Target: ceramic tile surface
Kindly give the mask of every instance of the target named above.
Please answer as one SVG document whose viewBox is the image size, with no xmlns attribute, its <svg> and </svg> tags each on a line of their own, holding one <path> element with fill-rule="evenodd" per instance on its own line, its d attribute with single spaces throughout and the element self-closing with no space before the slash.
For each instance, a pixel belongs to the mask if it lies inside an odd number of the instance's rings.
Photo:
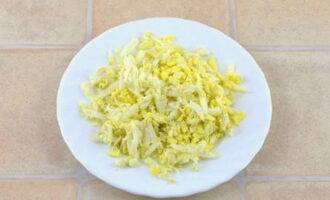
<svg viewBox="0 0 330 200">
<path fill-rule="evenodd" d="M 18 0 L 1 0 L 0 13 L 0 45 L 77 45 L 81 44 L 85 41 L 86 25 L 86 10 L 87 8 L 86 1 L 76 0 L 41 0 L 43 1 L 35 0 L 26 0 L 22 1 Z"/>
<path fill-rule="evenodd" d="M 54 1 L 48 0 L 0 0 L 0 171 L 0 200 L 127 200 L 148 200 L 153 198 L 139 196 L 127 193 L 107 185 L 88 173 L 73 157 L 63 141 L 56 119 L 56 95 L 61 76 L 75 53 L 88 41 L 108 29 L 123 23 L 149 17 L 177 17 L 198 21 L 220 30 L 235 39 L 249 50 L 266 75 L 272 95 L 273 109 L 271 129 L 264 145 L 259 153 L 248 167 L 232 180 L 209 191 L 181 199 L 188 200 L 283 200 L 328 200 L 330 195 L 330 132 L 330 100 L 330 1 L 324 0 L 169 0 L 58 0 Z"/>
<path fill-rule="evenodd" d="M 94 35 L 97 35 L 112 27 L 128 21 L 151 17 L 176 17 L 189 19 L 201 22 L 219 29 L 226 33 L 230 33 L 229 4 L 229 0 L 209 0 L 205 1 L 195 0 L 169 0 L 165 1 L 151 0 L 136 1 L 132 0 L 125 0 L 121 1 L 115 0 L 96 0 L 94 6 Z"/>
<path fill-rule="evenodd" d="M 83 200 L 128 200 L 126 199 L 135 200 L 150 200 L 154 198 L 138 196 L 127 193 L 112 187 L 100 181 L 92 181 L 87 183 L 83 187 L 82 192 Z M 195 195 L 189 197 L 181 198 L 179 199 L 186 200 L 198 200 L 202 199 L 215 200 L 219 199 L 224 200 L 240 200 L 240 195 L 239 188 L 237 184 L 233 182 L 229 182 L 207 192 Z M 176 198 L 170 198 L 169 200 L 173 200 Z"/>
<path fill-rule="evenodd" d="M 69 180 L 0 180 L 0 199 L 3 200 L 75 200 L 78 198 L 76 193 L 78 186 L 77 182 L 67 179 Z"/>
<path fill-rule="evenodd" d="M 312 45 L 323 46 L 330 45 L 330 22 L 329 18 L 330 8 L 330 1 L 324 0 L 275 0 L 237 0 L 237 21 L 239 41 L 245 45 L 251 45 L 262 46 L 266 45 L 277 46 L 314 46 Z"/>
<path fill-rule="evenodd" d="M 330 108 L 328 99 L 330 98 L 330 70 L 329 66 L 330 58 L 330 52 L 252 52 L 254 56 L 266 74 L 271 90 L 274 110 L 272 120 L 271 130 L 261 151 L 252 162 L 247 169 L 248 174 L 267 175 L 330 175 L 330 150 L 328 147 L 330 140 L 330 134 L 327 129 L 330 129 L 329 118 Z"/>
<path fill-rule="evenodd" d="M 11 50 L 9 51 L 0 51 L 0 78 L 1 82 L 0 87 L 1 94 L 0 99 L 0 145 L 1 149 L 0 154 L 0 175 L 5 175 L 9 174 L 16 175 L 51 174 L 57 173 L 62 174 L 73 173 L 77 167 L 77 163 L 65 145 L 61 136 L 59 128 L 57 124 L 55 111 L 56 103 L 56 93 L 60 79 L 75 51 L 66 51 L 50 50 L 46 51 L 36 50 L 31 51 L 23 50 Z"/>
<path fill-rule="evenodd" d="M 330 182 L 306 182 L 302 181 L 298 182 L 284 181 L 282 182 L 254 182 L 248 183 L 246 187 L 247 193 L 247 200 L 279 200 L 283 199 L 288 200 L 325 200 L 329 198 L 330 194 Z"/>
</svg>

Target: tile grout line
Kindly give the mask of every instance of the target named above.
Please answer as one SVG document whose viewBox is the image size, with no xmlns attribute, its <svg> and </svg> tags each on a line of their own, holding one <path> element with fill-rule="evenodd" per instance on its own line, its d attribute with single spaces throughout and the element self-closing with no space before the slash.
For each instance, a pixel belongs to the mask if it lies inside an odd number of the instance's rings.
<svg viewBox="0 0 330 200">
<path fill-rule="evenodd" d="M 245 174 L 245 170 L 242 170 L 242 171 L 237 174 L 239 175 L 237 175 L 232 179 L 230 180 L 236 182 L 238 186 L 239 190 L 240 200 L 245 200 L 245 196 L 244 193 L 245 195 L 244 186 Z"/>
<path fill-rule="evenodd" d="M 83 185 L 88 181 L 82 181 L 82 179 L 79 183 L 77 191 L 77 200 L 81 200 L 82 198 L 82 194 L 81 193 Z"/>
<path fill-rule="evenodd" d="M 95 177 L 89 177 L 85 179 L 79 181 L 79 185 L 77 191 L 77 200 L 81 200 L 82 198 L 82 189 L 83 185 L 90 181 L 95 180 L 99 180 Z"/>
<path fill-rule="evenodd" d="M 235 177 L 231 180 L 238 181 L 242 180 L 247 181 L 330 181 L 330 176 L 315 175 L 301 176 L 284 175 L 276 176 L 256 176 L 246 175 L 242 175 L 238 177 Z M 79 181 L 86 181 L 97 179 L 96 177 L 92 176 L 85 176 L 77 175 L 77 173 L 75 174 L 61 175 L 57 174 L 43 175 L 0 175 L 0 180 L 7 179 L 75 179 Z"/>
<path fill-rule="evenodd" d="M 230 0 L 230 20 L 231 30 L 231 34 L 234 40 L 238 41 L 237 24 L 237 17 L 236 4 L 236 0 Z"/>
<path fill-rule="evenodd" d="M 291 46 L 249 46 L 243 45 L 247 50 L 254 51 L 330 51 L 330 46 L 323 46 L 325 47 L 317 46 L 303 46 L 299 47 Z M 57 50 L 68 49 L 77 50 L 81 49 L 83 45 L 0 45 L 0 51 L 3 50 L 10 50 L 31 49 L 53 49 Z M 89 30 L 88 38 L 86 42 L 92 39 L 92 30 Z M 88 25 L 91 26 L 93 25 Z"/>
<path fill-rule="evenodd" d="M 70 174 L 66 175 L 0 175 L 0 180 L 13 179 L 77 179 L 75 174 Z"/>
<path fill-rule="evenodd" d="M 0 50 L 7 50 L 24 49 L 72 49 L 76 50 L 81 48 L 83 46 L 81 45 L 0 45 Z"/>
<path fill-rule="evenodd" d="M 89 42 L 92 38 L 93 30 L 93 0 L 86 0 L 87 4 L 86 17 L 86 29 L 85 44 Z M 76 193 L 77 194 L 76 199 L 77 200 L 78 200 L 82 199 L 82 195 L 81 192 L 83 184 L 84 184 L 91 179 L 89 176 L 85 176 L 84 174 L 80 174 L 81 170 L 80 172 L 77 168 L 76 174 L 76 178 L 79 183 Z"/>
<path fill-rule="evenodd" d="M 325 47 L 319 46 L 302 46 L 298 47 L 292 46 L 247 46 L 243 45 L 247 50 L 258 51 L 330 51 L 330 47 L 326 46 Z"/>
<path fill-rule="evenodd" d="M 240 179 L 239 180 L 238 185 L 239 183 L 240 196 L 240 200 L 244 200 L 246 199 L 245 192 L 245 183 L 244 179 L 245 180 L 247 175 L 246 174 L 246 169 L 243 169 L 242 171 L 242 175 Z"/>
<path fill-rule="evenodd" d="M 83 181 L 80 181 L 78 186 L 77 193 L 77 200 L 81 200 L 82 199 L 81 194 L 82 187 L 84 183 Z"/>
<path fill-rule="evenodd" d="M 242 178 L 238 180 L 238 184 L 240 193 L 240 200 L 245 200 L 245 183 L 244 178 L 246 177 L 242 177 Z"/>
<path fill-rule="evenodd" d="M 93 0 L 86 0 L 87 2 L 87 7 L 86 24 L 86 39 L 85 43 L 89 42 L 92 38 L 93 30 Z"/>
<path fill-rule="evenodd" d="M 293 176 L 289 175 L 277 176 L 251 176 L 249 175 L 244 177 L 244 181 L 246 182 L 253 181 L 330 181 L 330 176 L 324 176 L 320 175 L 316 176 Z"/>
</svg>

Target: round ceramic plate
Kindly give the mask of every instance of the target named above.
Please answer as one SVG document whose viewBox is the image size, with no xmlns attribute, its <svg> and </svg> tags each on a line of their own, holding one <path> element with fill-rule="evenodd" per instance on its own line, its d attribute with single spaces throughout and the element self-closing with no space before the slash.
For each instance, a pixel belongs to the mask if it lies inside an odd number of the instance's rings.
<svg viewBox="0 0 330 200">
<path fill-rule="evenodd" d="M 185 196 L 208 190 L 229 180 L 246 167 L 260 149 L 269 130 L 272 110 L 270 91 L 263 73 L 249 53 L 236 42 L 224 34 L 217 30 L 197 22 L 174 18 L 149 18 L 120 25 L 105 32 L 91 41 L 78 52 L 69 65 L 63 76 L 59 87 L 57 99 L 57 117 L 64 140 L 77 160 L 91 173 L 114 187 L 136 194 L 157 197 L 176 197 Z M 200 47 L 207 49 L 217 58 L 222 70 L 228 64 L 234 64 L 237 72 L 244 77 L 244 86 L 248 91 L 245 95 L 241 95 L 237 100 L 235 107 L 246 112 L 246 117 L 238 127 L 234 129 L 233 134 L 218 145 L 216 151 L 220 153 L 221 157 L 217 159 L 200 161 L 200 172 L 195 172 L 187 168 L 174 175 L 177 183 L 173 184 L 150 175 L 149 170 L 144 166 L 133 168 L 117 169 L 112 158 L 107 156 L 105 146 L 92 142 L 90 138 L 98 130 L 79 115 L 78 104 L 84 99 L 80 90 L 80 84 L 88 79 L 89 74 L 93 72 L 98 68 L 106 64 L 108 51 L 129 43 L 131 38 L 140 36 L 146 31 L 151 31 L 158 36 L 171 35 L 177 36 L 177 42 L 191 50 Z"/>
</svg>

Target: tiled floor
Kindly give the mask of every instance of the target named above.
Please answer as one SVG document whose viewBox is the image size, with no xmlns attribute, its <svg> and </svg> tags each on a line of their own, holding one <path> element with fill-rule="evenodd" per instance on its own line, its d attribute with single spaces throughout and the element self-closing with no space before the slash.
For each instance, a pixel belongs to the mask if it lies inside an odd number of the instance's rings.
<svg viewBox="0 0 330 200">
<path fill-rule="evenodd" d="M 113 26 L 132 20 L 156 16 L 180 17 L 199 21 L 219 29 L 237 40 L 250 51 L 266 74 L 271 89 L 273 101 L 273 117 L 271 129 L 265 144 L 261 151 L 245 171 L 231 181 L 210 191 L 183 199 L 272 200 L 328 200 L 330 195 L 330 102 L 330 1 L 324 0 L 172 0 L 165 1 L 153 0 L 42 0 L 1 0 L 0 5 L 0 179 L 0 200 L 47 200 L 51 199 L 72 200 L 99 200 L 150 199 L 129 194 L 104 184 L 89 174 L 76 162 L 63 142 L 57 125 L 55 113 L 55 101 L 57 88 L 62 74 L 73 55 L 94 36 Z"/>
<path fill-rule="evenodd" d="M 82 200 L 108 200 L 110 196 L 115 200 L 128 200 L 132 199 L 137 200 L 150 200 L 153 198 L 142 197 L 136 196 L 111 187 L 97 180 L 98 181 L 91 181 L 83 185 L 81 191 Z M 230 182 L 207 192 L 195 195 L 190 197 L 180 198 L 182 200 L 201 200 L 205 199 L 210 200 L 239 200 L 240 196 L 238 184 L 235 182 Z"/>
</svg>

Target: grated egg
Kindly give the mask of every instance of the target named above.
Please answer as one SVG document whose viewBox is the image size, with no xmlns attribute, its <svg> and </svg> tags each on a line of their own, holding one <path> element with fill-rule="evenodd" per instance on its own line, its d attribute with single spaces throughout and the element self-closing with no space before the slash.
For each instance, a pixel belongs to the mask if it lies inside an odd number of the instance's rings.
<svg viewBox="0 0 330 200">
<path fill-rule="evenodd" d="M 160 178 L 173 182 L 172 174 L 185 166 L 190 166 L 194 170 L 199 170 L 198 162 L 204 159 L 217 158 L 218 154 L 214 150 L 219 141 L 229 135 L 234 126 L 238 125 L 246 114 L 233 108 L 235 93 L 245 91 L 241 86 L 242 77 L 236 73 L 232 65 L 228 66 L 226 73 L 220 73 L 216 58 L 202 48 L 191 51 L 176 43 L 174 36 L 157 37 L 148 31 L 140 38 L 134 38 L 125 46 L 109 53 L 107 64 L 90 76 L 89 80 L 81 85 L 82 92 L 88 100 L 79 105 L 82 116 L 99 128 L 99 132 L 93 136 L 93 140 L 109 147 L 108 155 L 115 158 L 117 167 L 135 167 L 143 164 L 148 166 L 151 174 Z"/>
</svg>

